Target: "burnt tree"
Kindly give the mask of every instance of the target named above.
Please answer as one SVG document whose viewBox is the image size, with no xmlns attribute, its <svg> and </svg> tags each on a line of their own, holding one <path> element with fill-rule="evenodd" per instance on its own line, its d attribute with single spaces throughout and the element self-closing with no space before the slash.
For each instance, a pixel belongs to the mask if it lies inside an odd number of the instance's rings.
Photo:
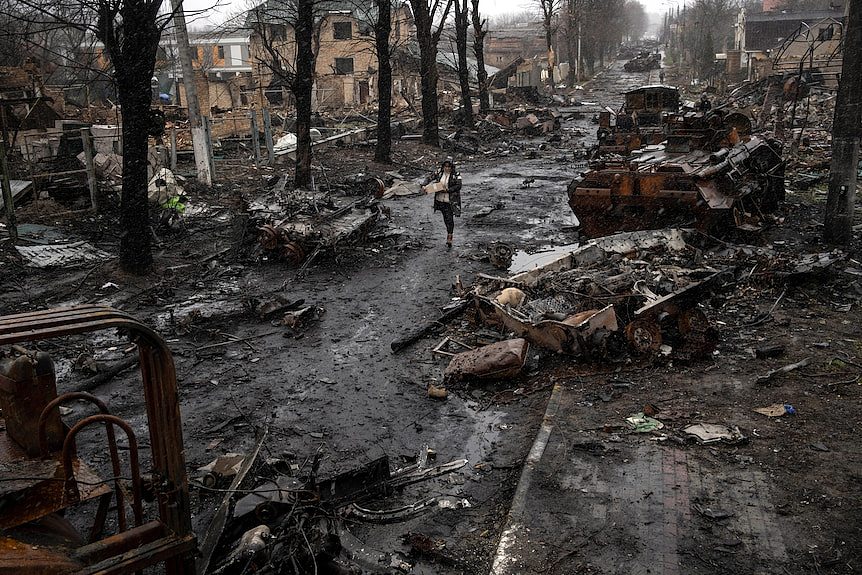
<svg viewBox="0 0 862 575">
<path fill-rule="evenodd" d="M 538 0 L 539 6 L 541 10 L 542 25 L 547 48 L 548 68 L 548 89 L 552 94 L 554 91 L 554 72 L 555 62 L 553 46 L 553 39 L 556 32 L 556 28 L 555 24 L 560 0 Z"/>
<path fill-rule="evenodd" d="M 292 88 L 296 104 L 296 130 L 297 142 L 294 185 L 297 188 L 307 188 L 311 183 L 311 170 L 312 144 L 310 132 L 312 109 L 312 92 L 315 68 L 315 60 L 313 48 L 314 30 L 314 8 L 315 0 L 297 0 L 297 16 L 295 26 L 296 48 L 296 72 L 293 77 Z"/>
<path fill-rule="evenodd" d="M 438 76 L 437 61 L 437 47 L 444 25 L 452 6 L 453 0 L 446 0 L 435 31 L 434 22 L 440 10 L 442 0 L 409 0 L 413 10 L 417 39 L 420 51 L 420 65 L 422 100 L 423 132 L 423 142 L 430 145 L 439 146 L 439 112 L 437 90 Z"/>
<path fill-rule="evenodd" d="M 488 87 L 488 77 L 484 60 L 484 39 L 487 33 L 487 21 L 481 19 L 479 9 L 479 0 L 472 0 L 472 10 L 471 17 L 473 28 L 473 50 L 477 63 L 477 73 L 479 108 L 480 114 L 484 116 L 489 113 L 490 105 L 490 101 Z"/>
<path fill-rule="evenodd" d="M 148 139 L 151 125 L 151 84 L 161 32 L 157 19 L 161 0 L 126 0 L 119 5 L 112 2 L 101 3 L 97 22 L 96 37 L 104 44 L 115 71 L 115 81 L 122 112 L 123 163 L 120 223 L 121 228 L 120 263 L 124 270 L 134 273 L 145 273 L 152 265 L 147 190 Z"/>
<path fill-rule="evenodd" d="M 845 26 L 842 70 L 834 112 L 831 168 L 823 235 L 825 242 L 848 244 L 853 240 L 853 216 L 855 205 L 858 165 L 860 154 L 860 138 L 862 134 L 862 65 L 862 6 L 857 2 L 850 2 Z"/>
<path fill-rule="evenodd" d="M 469 71 L 467 60 L 467 29 L 469 24 L 467 0 L 455 0 L 454 5 L 456 40 L 456 47 L 458 59 L 458 74 L 460 87 L 462 107 L 464 115 L 464 124 L 468 127 L 472 128 L 474 124 L 472 109 L 472 100 L 470 94 Z"/>
<path fill-rule="evenodd" d="M 298 0 L 294 3 L 267 5 L 263 4 L 254 9 L 251 15 L 253 33 L 258 37 L 261 53 L 256 56 L 257 61 L 270 72 L 278 84 L 288 87 L 294 98 L 296 113 L 295 134 L 297 138 L 294 183 L 295 188 L 305 188 L 311 185 L 311 174 L 312 143 L 310 134 L 312 110 L 312 93 L 315 75 L 320 29 L 323 18 L 316 17 L 315 10 L 321 0 Z M 293 39 L 289 38 L 288 30 L 293 30 Z"/>
<path fill-rule="evenodd" d="M 391 110 L 392 88 L 392 65 L 390 57 L 390 46 L 389 39 L 392 27 L 391 0 L 375 0 L 377 11 L 377 18 L 375 24 L 375 46 L 378 63 L 378 108 L 375 152 L 374 161 L 382 163 L 391 163 Z"/>
</svg>

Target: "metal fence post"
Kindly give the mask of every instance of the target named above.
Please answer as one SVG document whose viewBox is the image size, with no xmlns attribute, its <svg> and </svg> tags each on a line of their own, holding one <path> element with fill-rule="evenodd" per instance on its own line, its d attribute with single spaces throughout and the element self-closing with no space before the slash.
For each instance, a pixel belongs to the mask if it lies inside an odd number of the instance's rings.
<svg viewBox="0 0 862 575">
<path fill-rule="evenodd" d="M 93 145 L 89 128 L 82 128 L 80 131 L 82 140 L 87 176 L 89 190 L 91 202 L 91 209 L 97 213 L 99 209 L 98 200 L 98 191 L 94 160 Z"/>
<path fill-rule="evenodd" d="M 260 145 L 256 111 L 253 108 L 250 112 L 250 125 L 255 161 L 255 165 L 259 170 L 260 166 Z"/>
<path fill-rule="evenodd" d="M 212 143 L 211 128 L 211 119 L 207 116 L 203 116 L 202 119 L 205 132 L 207 145 L 209 149 L 209 153 L 210 169 L 212 176 L 212 180 L 215 181 L 216 177 L 214 161 L 213 147 Z"/>
<path fill-rule="evenodd" d="M 271 116 L 268 108 L 264 108 L 262 112 L 264 124 L 265 138 L 268 156 L 267 161 L 267 165 L 272 166 L 274 165 L 274 146 L 271 121 Z"/>
<path fill-rule="evenodd" d="M 177 140 L 176 127 L 172 126 L 170 134 L 170 168 L 172 172 L 176 172 L 177 162 Z"/>
</svg>

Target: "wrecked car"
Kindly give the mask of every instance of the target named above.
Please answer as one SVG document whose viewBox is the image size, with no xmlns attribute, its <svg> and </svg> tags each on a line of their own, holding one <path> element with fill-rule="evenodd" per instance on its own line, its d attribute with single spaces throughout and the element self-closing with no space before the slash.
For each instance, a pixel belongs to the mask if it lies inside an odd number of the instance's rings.
<svg viewBox="0 0 862 575">
<path fill-rule="evenodd" d="M 311 259 L 323 250 L 339 245 L 359 242 L 371 230 L 384 215 L 385 209 L 373 194 L 359 199 L 347 201 L 343 198 L 324 193 L 313 193 L 297 190 L 283 199 L 268 203 L 255 203 L 250 207 L 256 227 L 259 247 L 265 254 L 281 259 L 290 265 L 297 266 Z"/>
</svg>

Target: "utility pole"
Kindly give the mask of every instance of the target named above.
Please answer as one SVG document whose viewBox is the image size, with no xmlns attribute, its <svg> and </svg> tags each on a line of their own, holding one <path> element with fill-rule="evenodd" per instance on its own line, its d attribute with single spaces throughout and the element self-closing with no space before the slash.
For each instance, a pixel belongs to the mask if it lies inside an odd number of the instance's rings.
<svg viewBox="0 0 862 575">
<path fill-rule="evenodd" d="M 858 2 L 848 2 L 844 29 L 842 70 L 835 107 L 833 123 L 832 157 L 823 238 L 827 242 L 847 245 L 852 239 L 853 216 L 855 205 L 858 163 L 860 152 L 860 137 L 862 133 L 862 93 L 859 89 L 862 84 L 862 5 Z"/>
<path fill-rule="evenodd" d="M 181 0 L 170 0 L 174 13 L 174 24 L 178 50 L 181 63 L 184 84 L 186 89 L 186 99 L 198 180 L 208 186 L 213 184 L 213 175 L 211 171 L 211 152 L 202 119 L 194 78 L 194 72 L 186 24 Z"/>
<path fill-rule="evenodd" d="M 580 73 L 581 57 L 581 24 L 581 14 L 579 14 L 578 21 L 578 29 L 577 48 L 576 71 L 576 82 L 580 82 L 581 77 Z"/>
</svg>

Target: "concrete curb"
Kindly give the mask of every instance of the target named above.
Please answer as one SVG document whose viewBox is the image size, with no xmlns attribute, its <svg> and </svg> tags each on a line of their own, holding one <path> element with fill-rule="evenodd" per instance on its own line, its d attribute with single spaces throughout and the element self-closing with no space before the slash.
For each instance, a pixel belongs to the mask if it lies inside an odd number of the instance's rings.
<svg viewBox="0 0 862 575">
<path fill-rule="evenodd" d="M 513 549 L 525 532 L 523 521 L 526 501 L 535 470 L 543 455 L 554 427 L 554 420 L 560 405 L 563 391 L 561 384 L 557 383 L 554 387 L 545 412 L 542 423 L 524 465 L 499 543 L 492 564 L 490 575 L 505 575 L 517 573 L 521 573 L 514 564 L 518 559 L 513 553 Z"/>
</svg>

